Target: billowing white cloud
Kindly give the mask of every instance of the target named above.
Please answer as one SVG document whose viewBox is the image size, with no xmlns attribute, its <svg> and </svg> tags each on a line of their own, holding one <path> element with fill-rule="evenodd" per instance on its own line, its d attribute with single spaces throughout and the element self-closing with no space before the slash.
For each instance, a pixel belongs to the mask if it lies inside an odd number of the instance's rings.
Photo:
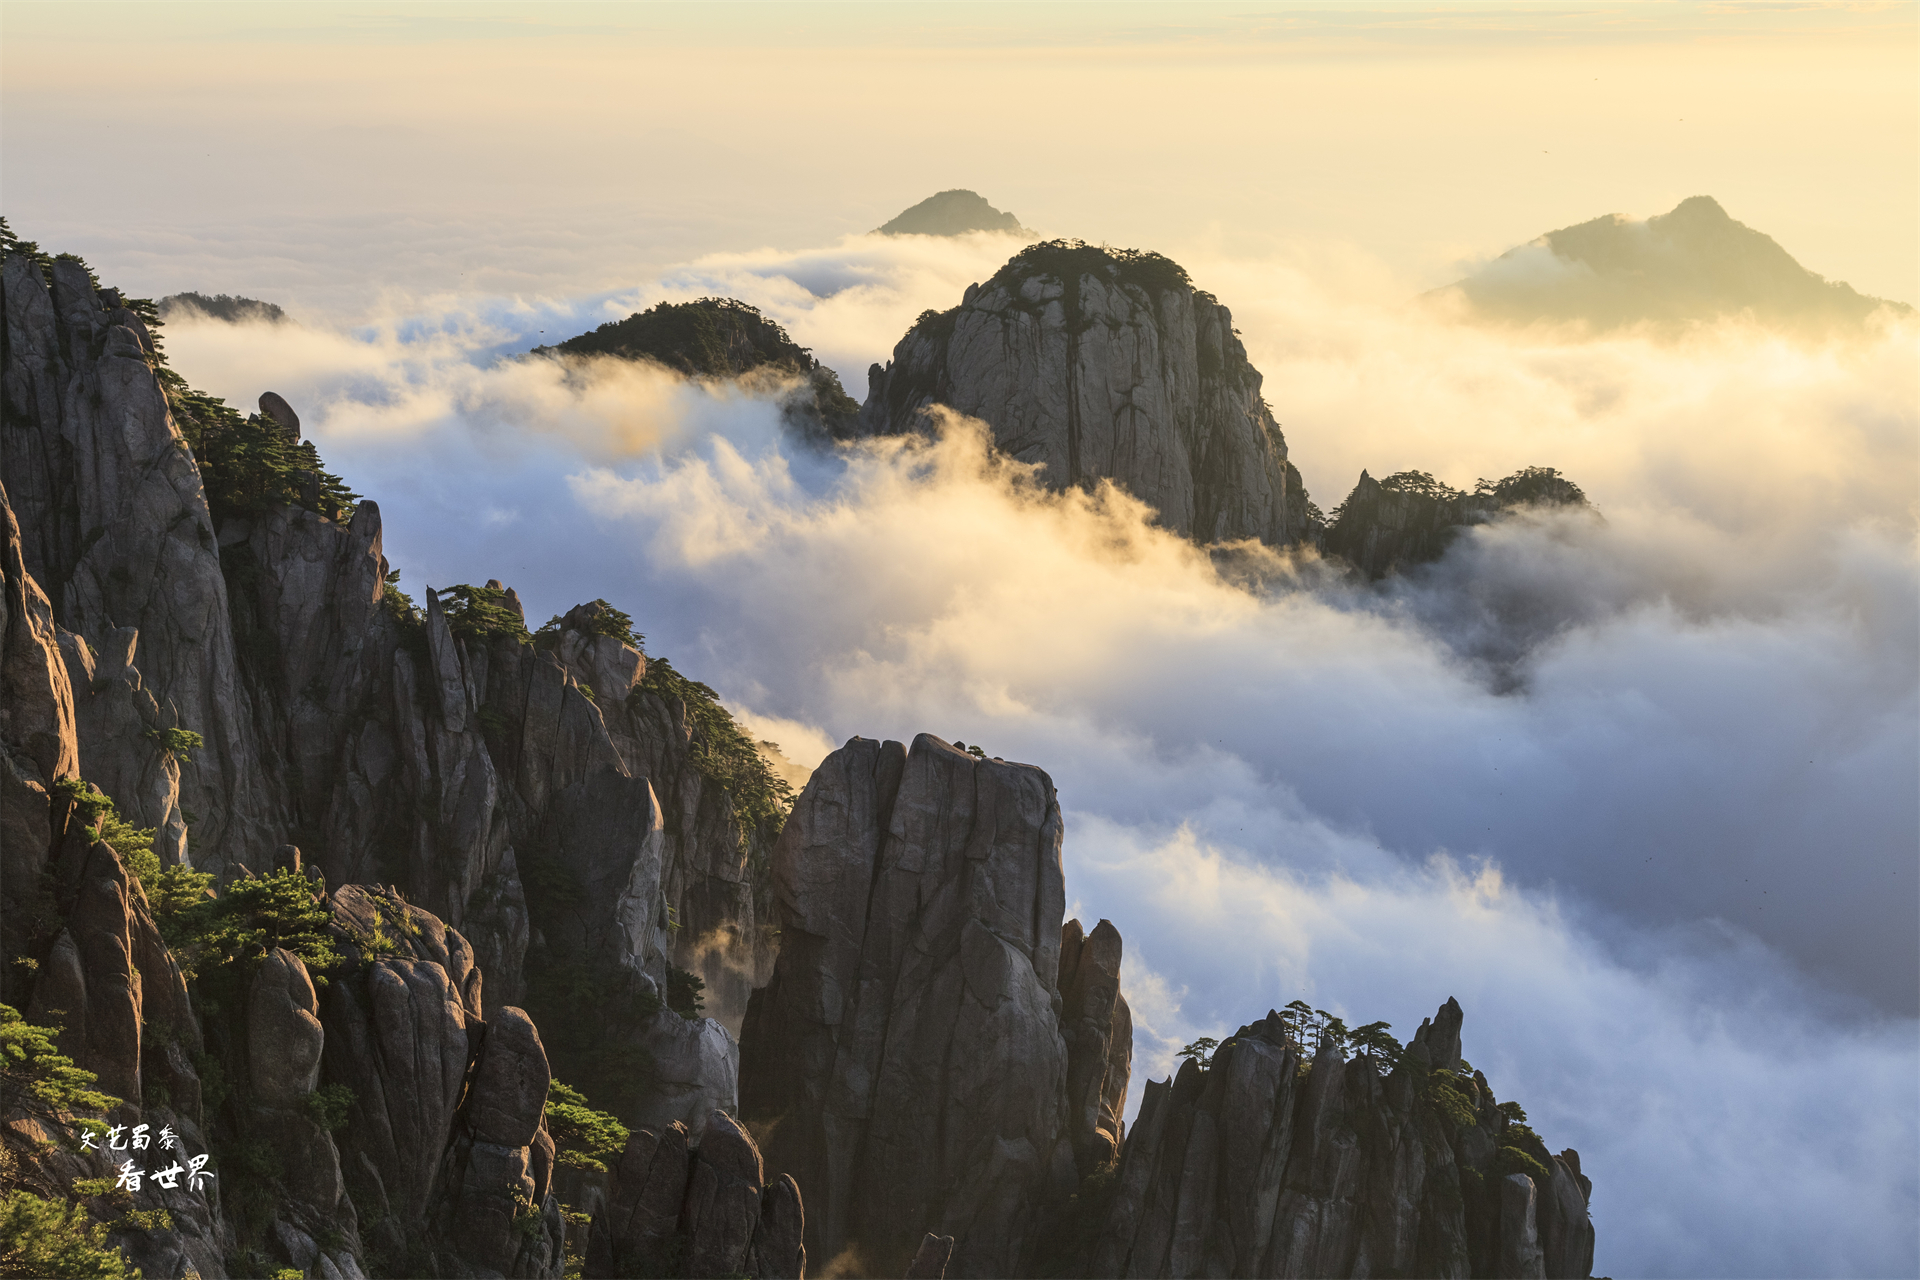
<svg viewBox="0 0 1920 1280">
<path fill-rule="evenodd" d="M 1449 994 L 1467 1007 L 1468 1054 L 1554 1144 L 1579 1147 L 1596 1181 L 1601 1269 L 1634 1274 L 1900 1273 L 1920 1263 L 1916 1237 L 1916 802 L 1920 792 L 1920 557 L 1916 557 L 1915 345 L 1908 331 L 1817 349 L 1731 328 L 1665 347 L 1627 339 L 1573 345 L 1476 333 L 1399 306 L 1369 265 L 1187 263 L 1232 306 L 1315 494 L 1336 501 L 1358 470 L 1427 469 L 1458 485 L 1534 462 L 1559 466 L 1588 489 L 1603 515 L 1538 517 L 1469 533 L 1440 564 L 1377 590 L 1345 583 L 1309 558 L 1245 554 L 1225 574 L 1120 493 L 1049 495 L 960 421 L 934 441 L 890 441 L 827 457 L 786 440 L 774 401 L 620 369 L 488 364 L 548 315 L 607 309 L 608 296 L 520 321 L 504 306 L 321 340 L 268 374 L 279 332 L 203 374 L 198 330 L 172 330 L 176 361 L 196 384 L 250 375 L 294 399 L 331 465 L 385 504 L 389 554 L 412 579 L 510 581 L 539 616 L 600 595 L 631 611 L 655 650 L 725 693 L 755 733 L 806 765 L 843 738 L 934 732 L 1048 768 L 1067 809 L 1069 894 L 1083 918 L 1111 917 L 1126 936 L 1143 1076 L 1194 1035 L 1218 1034 L 1295 996 L 1406 1032 Z M 884 356 L 902 320 L 992 270 L 962 246 L 852 242 L 804 259 L 707 260 L 631 297 L 729 291 L 755 302 L 844 369 Z"/>
</svg>

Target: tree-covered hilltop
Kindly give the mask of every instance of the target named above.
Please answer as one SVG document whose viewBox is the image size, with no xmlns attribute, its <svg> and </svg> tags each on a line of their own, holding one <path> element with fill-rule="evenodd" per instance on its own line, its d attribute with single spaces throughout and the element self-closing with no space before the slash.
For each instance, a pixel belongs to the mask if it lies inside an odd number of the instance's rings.
<svg viewBox="0 0 1920 1280">
<path fill-rule="evenodd" d="M 276 304 L 244 296 L 223 294 L 207 295 L 192 290 L 161 297 L 157 305 L 160 316 L 165 319 L 194 314 L 231 323 L 263 322 L 276 324 L 286 322 L 288 318 L 282 308 Z"/>
<path fill-rule="evenodd" d="M 632 360 L 652 360 L 689 377 L 720 380 L 734 379 L 762 370 L 805 380 L 809 389 L 788 402 L 789 408 L 807 428 L 840 438 L 858 413 L 859 405 L 845 391 L 837 374 L 794 341 L 784 328 L 749 304 L 733 298 L 707 297 L 684 303 L 664 303 L 554 345 L 535 348 L 531 354 L 585 357 L 603 355 Z"/>
</svg>

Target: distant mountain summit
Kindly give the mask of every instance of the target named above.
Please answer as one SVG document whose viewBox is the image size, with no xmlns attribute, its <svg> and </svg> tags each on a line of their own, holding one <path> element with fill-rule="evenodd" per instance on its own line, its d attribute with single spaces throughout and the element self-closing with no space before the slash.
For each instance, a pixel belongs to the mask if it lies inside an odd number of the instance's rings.
<svg viewBox="0 0 1920 1280">
<path fill-rule="evenodd" d="M 1024 235 L 1034 234 L 1021 225 L 1014 213 L 998 211 L 984 198 L 971 190 L 953 189 L 938 193 L 916 204 L 875 230 L 874 234 L 956 236 L 976 231 L 998 231 Z"/>
<path fill-rule="evenodd" d="M 1803 267 L 1773 239 L 1735 220 L 1710 196 L 1693 196 L 1666 213 L 1638 222 L 1618 213 L 1547 233 L 1537 240 L 1511 250 L 1440 293 L 1456 292 L 1483 319 L 1520 324 L 1539 322 L 1584 323 L 1599 331 L 1641 324 L 1684 326 L 1744 314 L 1773 327 L 1820 332 L 1858 326 L 1880 307 L 1910 314 L 1910 306 L 1862 295 L 1845 283 L 1830 282 Z"/>
</svg>

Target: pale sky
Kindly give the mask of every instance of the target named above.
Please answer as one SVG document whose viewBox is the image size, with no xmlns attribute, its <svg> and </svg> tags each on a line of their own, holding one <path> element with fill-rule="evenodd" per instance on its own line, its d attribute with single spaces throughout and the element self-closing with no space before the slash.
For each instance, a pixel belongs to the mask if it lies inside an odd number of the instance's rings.
<svg viewBox="0 0 1920 1280">
<path fill-rule="evenodd" d="M 870 228 L 938 188 L 971 186 L 1042 233 L 1209 256 L 1367 254 L 1411 289 L 1447 282 L 1462 264 L 1604 212 L 1648 215 L 1705 192 L 1815 270 L 1873 294 L 1915 303 L 1920 193 L 1920 30 L 1914 5 L 1584 4 L 459 5 L 8 4 L 2 8 L 4 207 L 20 234 L 87 255 L 135 291 L 236 291 L 349 317 L 384 289 L 553 296 L 616 287 L 702 253 L 809 246 Z"/>
</svg>

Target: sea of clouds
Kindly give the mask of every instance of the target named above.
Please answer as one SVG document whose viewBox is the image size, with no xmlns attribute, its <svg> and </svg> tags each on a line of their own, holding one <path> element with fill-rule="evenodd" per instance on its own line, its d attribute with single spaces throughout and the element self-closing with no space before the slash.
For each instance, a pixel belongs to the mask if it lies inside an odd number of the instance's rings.
<svg viewBox="0 0 1920 1280">
<path fill-rule="evenodd" d="M 501 577 L 542 617 L 598 596 L 631 611 L 653 650 L 719 690 L 749 727 L 807 765 L 848 737 L 932 733 L 1046 767 L 1061 791 L 1070 910 L 1115 921 L 1126 939 L 1125 987 L 1136 1012 L 1135 1081 L 1166 1074 L 1179 1047 L 1300 996 L 1355 1023 L 1386 1018 L 1404 1038 L 1450 994 L 1466 1007 L 1465 1053 L 1554 1146 L 1576 1146 L 1594 1180 L 1599 1272 L 1678 1275 L 1903 1274 L 1920 1267 L 1920 582 L 1915 331 L 1883 327 L 1855 342 L 1809 347 L 1735 325 L 1672 340 L 1480 331 L 1429 305 L 1360 254 L 1328 252 L 1256 262 L 1177 255 L 1234 313 L 1310 490 L 1330 508 L 1359 473 L 1419 468 L 1461 487 L 1535 463 L 1557 466 L 1585 488 L 1599 512 L 1535 516 L 1467 534 L 1440 564 L 1377 589 L 1352 584 L 1313 559 L 1246 550 L 1219 559 L 1167 535 L 1124 493 L 1054 494 L 989 450 L 979 425 L 947 418 L 931 437 L 820 454 L 786 435 L 775 395 L 693 384 L 648 366 L 502 358 L 661 300 L 727 293 L 758 304 L 840 372 L 854 396 L 919 310 L 951 305 L 1020 243 L 979 235 L 955 242 L 855 237 L 820 251 L 707 257 L 636 288 L 556 301 L 433 299 L 360 326 L 171 324 L 173 363 L 196 385 L 244 404 L 269 387 L 290 398 L 331 467 L 382 504 L 389 555 L 410 590 Z"/>
</svg>

